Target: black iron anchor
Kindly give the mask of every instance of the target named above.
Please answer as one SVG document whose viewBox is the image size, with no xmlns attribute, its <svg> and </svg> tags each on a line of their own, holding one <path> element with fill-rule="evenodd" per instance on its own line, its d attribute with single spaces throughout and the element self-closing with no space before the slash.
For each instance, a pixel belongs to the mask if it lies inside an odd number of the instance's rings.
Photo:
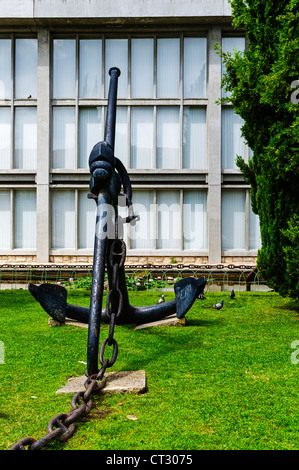
<svg viewBox="0 0 299 470">
<path fill-rule="evenodd" d="M 137 307 L 130 305 L 126 283 L 124 263 L 126 255 L 124 240 L 118 237 L 118 229 L 124 223 L 136 223 L 139 217 L 134 214 L 132 202 L 132 189 L 129 176 L 123 164 L 114 154 L 117 90 L 117 86 L 120 70 L 115 67 L 109 70 L 110 78 L 104 141 L 96 144 L 92 150 L 89 158 L 90 174 L 90 193 L 88 197 L 94 199 L 97 205 L 96 227 L 90 308 L 67 304 L 67 290 L 62 286 L 44 283 L 39 286 L 29 284 L 29 290 L 34 297 L 48 314 L 60 323 L 64 323 L 66 318 L 74 319 L 89 324 L 88 337 L 87 371 L 89 376 L 98 372 L 97 364 L 100 322 L 109 323 L 111 311 L 116 307 L 117 311 L 116 324 L 139 324 L 157 321 L 170 315 L 176 313 L 178 318 L 182 318 L 191 307 L 199 294 L 203 292 L 206 282 L 205 276 L 199 279 L 192 277 L 185 278 L 179 281 L 174 285 L 175 299 L 164 303 L 141 307 Z M 122 186 L 129 215 L 124 220 L 118 216 L 118 200 Z M 105 268 L 107 268 L 109 288 L 113 288 L 113 293 L 106 302 L 106 308 L 102 308 Z M 117 290 L 115 288 L 114 264 L 118 264 Z M 113 263 L 113 257 L 117 258 L 117 263 Z"/>
</svg>

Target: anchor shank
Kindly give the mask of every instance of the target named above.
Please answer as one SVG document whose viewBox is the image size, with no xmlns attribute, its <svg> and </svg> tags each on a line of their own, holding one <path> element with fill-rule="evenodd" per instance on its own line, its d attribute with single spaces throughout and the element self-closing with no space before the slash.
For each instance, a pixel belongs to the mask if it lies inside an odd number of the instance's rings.
<svg viewBox="0 0 299 470">
<path fill-rule="evenodd" d="M 120 70 L 116 67 L 114 67 L 109 70 L 110 80 L 108 96 L 107 110 L 104 139 L 112 148 L 114 152 L 115 135 L 116 113 L 117 92 L 118 78 L 120 74 Z"/>
<path fill-rule="evenodd" d="M 105 212 L 105 208 L 110 202 L 110 198 L 107 192 L 99 193 L 97 207 L 98 212 L 96 220 L 96 230 L 94 248 L 93 273 L 92 280 L 91 295 L 88 334 L 87 359 L 87 375 L 89 376 L 98 373 L 98 368 L 99 337 L 101 318 L 103 292 L 104 286 L 105 264 L 108 243 L 107 234 L 107 209 Z"/>
</svg>

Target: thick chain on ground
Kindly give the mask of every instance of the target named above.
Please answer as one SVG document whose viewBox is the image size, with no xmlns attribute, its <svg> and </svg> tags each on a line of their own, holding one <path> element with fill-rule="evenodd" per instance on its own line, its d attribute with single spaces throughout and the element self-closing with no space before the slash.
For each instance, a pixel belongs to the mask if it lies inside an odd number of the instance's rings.
<svg viewBox="0 0 299 470">
<path fill-rule="evenodd" d="M 114 334 L 115 321 L 121 313 L 123 304 L 123 297 L 119 287 L 119 268 L 123 266 L 126 255 L 126 247 L 124 241 L 116 238 L 111 245 L 109 256 L 109 262 L 112 269 L 112 278 L 111 289 L 107 296 L 105 311 L 110 317 L 108 338 L 104 339 L 100 348 L 99 359 L 101 367 L 98 373 L 88 377 L 84 385 L 87 391 L 78 391 L 72 399 L 71 404 L 72 410 L 66 414 L 61 413 L 53 417 L 48 423 L 46 435 L 37 440 L 31 437 L 23 438 L 13 445 L 9 450 L 38 450 L 55 440 L 63 442 L 70 438 L 73 434 L 75 430 L 75 422 L 80 418 L 88 414 L 93 405 L 91 397 L 92 393 L 98 393 L 103 389 L 106 384 L 104 377 L 105 371 L 115 363 L 118 353 L 118 345 L 113 336 Z M 103 358 L 106 344 L 113 345 L 113 351 L 111 360 Z M 116 312 L 111 309 L 112 302 Z"/>
</svg>

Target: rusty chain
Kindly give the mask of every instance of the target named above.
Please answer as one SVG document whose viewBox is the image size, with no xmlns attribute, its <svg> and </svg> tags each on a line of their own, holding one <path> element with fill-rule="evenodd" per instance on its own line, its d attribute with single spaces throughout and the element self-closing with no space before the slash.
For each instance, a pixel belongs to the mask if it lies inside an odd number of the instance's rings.
<svg viewBox="0 0 299 470">
<path fill-rule="evenodd" d="M 108 259 L 109 264 L 112 269 L 112 277 L 111 288 L 107 296 L 105 309 L 105 313 L 110 317 L 108 337 L 102 341 L 99 356 L 101 367 L 98 373 L 87 377 L 84 386 L 86 390 L 77 392 L 72 399 L 71 404 L 71 410 L 66 414 L 60 413 L 53 417 L 49 422 L 47 426 L 47 434 L 37 440 L 31 437 L 23 438 L 8 449 L 10 450 L 38 450 L 55 440 L 63 442 L 70 438 L 73 434 L 75 430 L 75 423 L 78 419 L 87 415 L 92 407 L 93 403 L 91 397 L 92 393 L 98 393 L 103 389 L 107 382 L 104 376 L 107 368 L 112 367 L 116 360 L 118 353 L 118 346 L 117 341 L 113 338 L 116 319 L 117 319 L 121 313 L 123 304 L 123 296 L 119 286 L 119 269 L 124 265 L 126 254 L 126 245 L 122 239 L 117 238 L 117 230 L 116 237 L 113 241 L 110 248 Z M 111 360 L 104 358 L 105 347 L 108 343 L 109 346 L 113 345 L 113 351 Z"/>
</svg>

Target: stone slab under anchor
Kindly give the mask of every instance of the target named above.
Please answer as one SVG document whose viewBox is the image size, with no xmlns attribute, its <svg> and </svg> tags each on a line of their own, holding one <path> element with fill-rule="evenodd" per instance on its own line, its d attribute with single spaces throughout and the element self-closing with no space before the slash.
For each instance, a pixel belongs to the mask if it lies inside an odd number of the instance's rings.
<svg viewBox="0 0 299 470">
<path fill-rule="evenodd" d="M 107 380 L 107 384 L 102 390 L 103 393 L 109 392 L 114 393 L 132 393 L 141 394 L 146 392 L 146 376 L 144 370 L 140 370 L 138 371 L 130 371 L 108 372 L 104 376 Z M 83 376 L 75 377 L 69 379 L 65 386 L 56 391 L 56 394 L 66 393 L 65 394 L 71 393 L 73 394 L 80 391 L 85 391 L 85 383 L 87 378 L 84 374 Z"/>
<path fill-rule="evenodd" d="M 135 330 L 153 327 L 170 326 L 185 326 L 186 324 L 186 318 L 184 317 L 180 319 L 174 314 L 160 320 L 153 322 L 141 324 L 136 326 L 134 329 Z"/>
</svg>

